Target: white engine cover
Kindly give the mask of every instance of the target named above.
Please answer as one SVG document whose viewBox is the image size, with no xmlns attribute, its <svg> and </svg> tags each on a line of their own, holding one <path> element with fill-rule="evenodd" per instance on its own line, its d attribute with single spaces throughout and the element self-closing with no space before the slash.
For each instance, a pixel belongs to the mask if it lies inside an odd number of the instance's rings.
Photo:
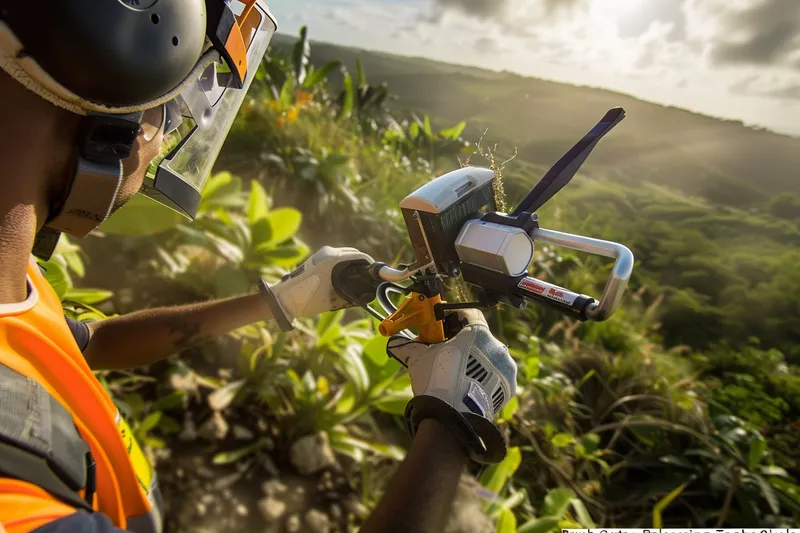
<svg viewBox="0 0 800 533">
<path fill-rule="evenodd" d="M 534 246 L 532 239 L 523 229 L 477 220 L 471 220 L 466 223 L 459 234 L 455 244 L 457 252 L 461 261 L 479 266 L 511 276 L 518 276 L 526 273 L 529 265 L 533 258 Z"/>
<path fill-rule="evenodd" d="M 423 185 L 400 202 L 400 208 L 429 213 L 440 213 L 455 203 L 469 193 L 485 185 L 494 178 L 494 172 L 490 169 L 479 167 L 465 167 L 445 174 Z"/>
</svg>

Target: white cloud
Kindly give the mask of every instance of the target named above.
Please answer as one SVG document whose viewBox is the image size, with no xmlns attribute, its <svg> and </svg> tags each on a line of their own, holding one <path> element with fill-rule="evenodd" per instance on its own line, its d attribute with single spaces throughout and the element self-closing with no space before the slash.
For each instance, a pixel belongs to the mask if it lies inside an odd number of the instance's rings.
<svg viewBox="0 0 800 533">
<path fill-rule="evenodd" d="M 621 90 L 643 98 L 800 134 L 800 125 L 791 113 L 800 118 L 800 0 L 336 0 L 270 0 L 270 5 L 281 22 L 287 20 L 281 31 L 295 32 L 301 21 L 307 24 L 313 39 L 490 68 L 514 70 L 523 74 Z M 303 13 L 296 23 L 285 16 Z"/>
</svg>

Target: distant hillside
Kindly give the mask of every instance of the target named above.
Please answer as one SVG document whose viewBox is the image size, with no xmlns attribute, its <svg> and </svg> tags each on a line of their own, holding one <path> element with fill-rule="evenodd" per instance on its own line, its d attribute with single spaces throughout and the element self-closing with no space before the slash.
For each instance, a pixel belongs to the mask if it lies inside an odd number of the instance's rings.
<svg viewBox="0 0 800 533">
<path fill-rule="evenodd" d="M 597 173 L 625 182 L 646 180 L 679 189 L 685 193 L 704 197 L 713 202 L 745 207 L 754 205 L 778 192 L 800 192 L 800 139 L 746 127 L 741 122 L 720 120 L 676 108 L 650 103 L 612 91 L 552 82 L 510 74 L 337 46 L 323 43 L 312 43 L 312 58 L 315 65 L 338 59 L 353 70 L 356 58 L 360 57 L 370 83 L 388 82 L 391 92 L 399 97 L 394 107 L 431 115 L 435 123 L 450 124 L 463 120 L 468 121 L 467 137 L 475 141 L 488 129 L 486 140 L 498 144 L 503 153 L 519 152 L 519 159 L 537 166 L 549 166 L 594 125 L 609 108 L 620 106 L 625 108 L 628 117 L 596 149 L 586 166 L 587 173 Z M 273 43 L 277 49 L 287 49 L 295 39 L 279 34 Z"/>
</svg>

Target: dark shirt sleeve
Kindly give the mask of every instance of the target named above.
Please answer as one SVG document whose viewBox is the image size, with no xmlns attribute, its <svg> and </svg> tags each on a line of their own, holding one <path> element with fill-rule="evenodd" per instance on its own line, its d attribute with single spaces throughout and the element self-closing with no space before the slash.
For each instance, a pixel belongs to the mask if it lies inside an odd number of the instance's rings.
<svg viewBox="0 0 800 533">
<path fill-rule="evenodd" d="M 88 513 L 84 511 L 79 511 L 66 517 L 55 520 L 30 532 L 33 533 L 130 533 L 115 527 L 106 515 L 99 513 Z"/>
<path fill-rule="evenodd" d="M 66 321 L 73 336 L 81 351 L 83 352 L 88 344 L 90 336 L 88 326 L 84 323 L 77 321 L 65 316 Z"/>
</svg>

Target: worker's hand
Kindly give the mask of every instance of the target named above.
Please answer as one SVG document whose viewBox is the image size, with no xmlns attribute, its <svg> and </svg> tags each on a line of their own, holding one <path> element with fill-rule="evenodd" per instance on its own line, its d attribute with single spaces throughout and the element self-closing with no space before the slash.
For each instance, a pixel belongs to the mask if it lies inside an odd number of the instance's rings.
<svg viewBox="0 0 800 533">
<path fill-rule="evenodd" d="M 293 272 L 283 277 L 280 282 L 270 288 L 289 323 L 300 317 L 313 317 L 325 312 L 356 305 L 340 297 L 334 289 L 332 282 L 332 275 L 334 268 L 345 263 L 364 262 L 369 265 L 374 262 L 372 258 L 354 248 L 335 248 L 327 246 L 317 251 Z"/>
<path fill-rule="evenodd" d="M 496 415 L 516 393 L 516 364 L 509 354 L 507 347 L 492 336 L 482 312 L 475 310 L 459 311 L 460 317 L 469 323 L 454 337 L 443 343 L 427 345 L 397 335 L 389 339 L 387 353 L 408 367 L 414 395 L 406 410 L 406 420 L 412 436 L 423 419 L 433 417 L 447 425 L 465 446 L 473 460 L 482 463 L 494 463 L 502 460 L 506 451 L 506 441 L 493 421 Z"/>
</svg>

